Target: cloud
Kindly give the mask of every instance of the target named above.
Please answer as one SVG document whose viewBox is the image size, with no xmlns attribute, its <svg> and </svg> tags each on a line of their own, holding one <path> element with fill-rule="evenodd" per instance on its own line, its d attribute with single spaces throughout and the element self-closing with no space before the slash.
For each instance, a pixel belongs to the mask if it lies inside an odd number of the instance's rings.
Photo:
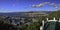
<svg viewBox="0 0 60 30">
<path fill-rule="evenodd" d="M 50 3 L 52 4 L 48 4 L 56 8 L 60 8 L 60 4 Z"/>
<path fill-rule="evenodd" d="M 47 4 L 49 4 L 49 2 L 43 2 L 45 3 L 41 3 L 37 5 L 32 5 L 32 7 L 41 7 Z"/>
<path fill-rule="evenodd" d="M 55 5 L 60 8 L 60 4 Z"/>
<path fill-rule="evenodd" d="M 32 7 L 41 7 L 45 5 L 43 4 L 40 4 L 36 5 L 32 5 Z"/>
<path fill-rule="evenodd" d="M 44 2 L 36 5 L 32 5 L 32 7 L 37 8 L 42 7 L 46 5 L 48 5 L 58 8 L 60 8 L 60 4 L 57 4 L 49 2 Z"/>
</svg>

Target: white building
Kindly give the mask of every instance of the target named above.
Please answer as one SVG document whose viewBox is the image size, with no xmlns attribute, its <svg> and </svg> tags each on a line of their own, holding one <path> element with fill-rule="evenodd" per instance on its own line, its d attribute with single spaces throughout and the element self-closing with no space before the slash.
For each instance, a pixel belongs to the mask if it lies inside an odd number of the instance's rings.
<svg viewBox="0 0 60 30">
<path fill-rule="evenodd" d="M 46 22 L 60 22 L 60 19 L 58 20 L 55 19 L 55 16 L 53 20 L 49 20 L 47 17 L 47 21 L 42 20 L 44 21 L 42 21 L 42 27 L 41 25 L 40 30 L 43 30 L 44 28 L 45 21 Z M 53 27 L 52 28 L 53 30 Z"/>
</svg>

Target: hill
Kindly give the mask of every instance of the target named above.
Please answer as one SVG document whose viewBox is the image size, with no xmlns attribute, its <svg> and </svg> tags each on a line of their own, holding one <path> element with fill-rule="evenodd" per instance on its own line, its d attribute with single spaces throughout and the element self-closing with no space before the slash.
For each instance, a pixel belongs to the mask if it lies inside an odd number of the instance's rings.
<svg viewBox="0 0 60 30">
<path fill-rule="evenodd" d="M 30 16 L 28 17 L 34 16 L 38 16 L 39 14 L 39 16 L 43 15 L 43 16 L 51 13 L 51 11 L 32 11 L 28 12 L 17 12 L 5 13 L 0 13 L 0 16 L 18 16 L 23 17 L 27 17 Z"/>
</svg>

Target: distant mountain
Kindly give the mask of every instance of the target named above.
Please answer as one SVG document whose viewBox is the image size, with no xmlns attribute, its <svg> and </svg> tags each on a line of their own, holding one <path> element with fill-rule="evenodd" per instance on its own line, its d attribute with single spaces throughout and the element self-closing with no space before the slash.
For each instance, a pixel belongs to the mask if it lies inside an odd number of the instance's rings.
<svg viewBox="0 0 60 30">
<path fill-rule="evenodd" d="M 24 17 L 28 15 L 30 12 L 30 14 L 33 13 L 37 13 L 35 14 L 39 13 L 43 14 L 42 13 L 50 14 L 52 12 L 50 11 L 31 11 L 29 12 L 17 12 L 5 13 L 0 13 L 0 16 L 4 15 L 5 16 L 17 16 Z"/>
<path fill-rule="evenodd" d="M 24 13 L 22 12 L 14 12 L 12 13 L 0 13 L 0 16 L 3 16 L 1 15 L 6 16 L 23 16 Z"/>
</svg>

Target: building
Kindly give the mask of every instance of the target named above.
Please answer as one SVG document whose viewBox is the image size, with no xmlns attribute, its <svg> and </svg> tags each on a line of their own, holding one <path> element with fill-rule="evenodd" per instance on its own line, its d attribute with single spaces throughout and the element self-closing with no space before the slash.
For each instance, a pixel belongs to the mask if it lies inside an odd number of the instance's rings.
<svg viewBox="0 0 60 30">
<path fill-rule="evenodd" d="M 60 19 L 58 20 L 55 19 L 55 18 L 52 20 L 48 20 L 48 19 L 47 17 L 47 21 L 42 21 L 42 27 L 41 25 L 40 30 L 60 30 Z"/>
</svg>

